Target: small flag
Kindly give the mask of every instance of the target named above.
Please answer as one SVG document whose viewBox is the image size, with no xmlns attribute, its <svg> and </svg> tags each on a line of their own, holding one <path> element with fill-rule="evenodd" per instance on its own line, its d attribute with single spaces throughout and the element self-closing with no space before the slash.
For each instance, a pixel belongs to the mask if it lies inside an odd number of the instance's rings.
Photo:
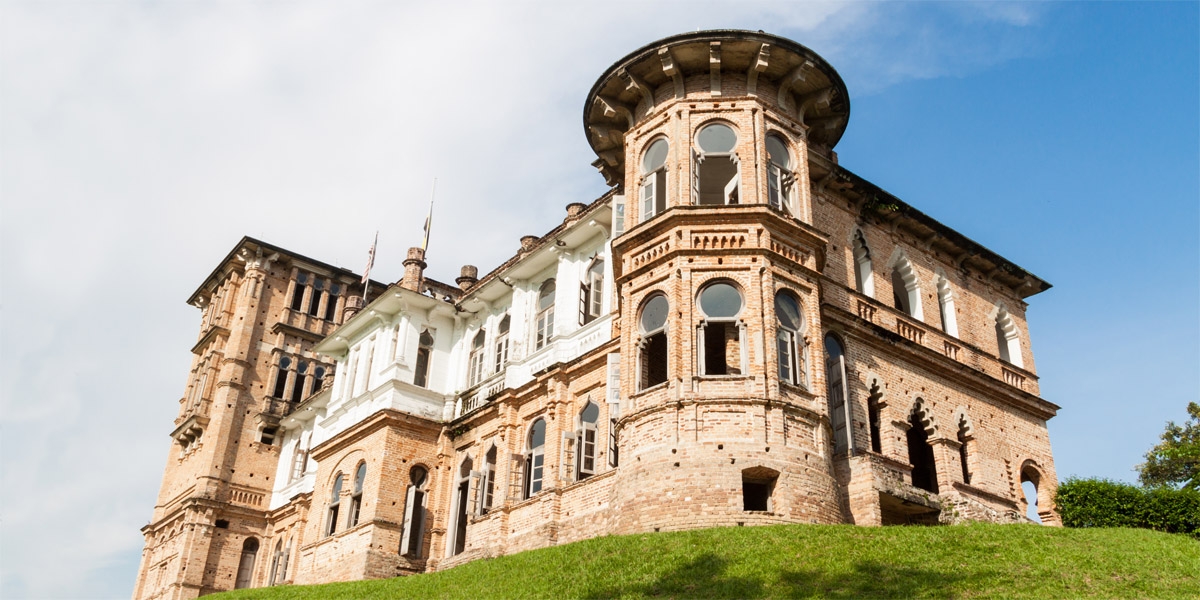
<svg viewBox="0 0 1200 600">
<path fill-rule="evenodd" d="M 373 266 L 378 238 L 378 231 L 377 231 L 372 245 L 369 251 L 367 264 L 364 270 L 364 274 L 361 283 L 365 285 L 369 282 L 369 273 Z"/>
<path fill-rule="evenodd" d="M 422 251 L 427 250 L 431 225 L 434 197 L 433 195 L 436 194 L 436 184 L 437 180 L 435 177 L 433 185 L 433 192 L 431 195 L 431 201 L 429 211 L 424 226 L 424 237 L 422 245 Z"/>
</svg>

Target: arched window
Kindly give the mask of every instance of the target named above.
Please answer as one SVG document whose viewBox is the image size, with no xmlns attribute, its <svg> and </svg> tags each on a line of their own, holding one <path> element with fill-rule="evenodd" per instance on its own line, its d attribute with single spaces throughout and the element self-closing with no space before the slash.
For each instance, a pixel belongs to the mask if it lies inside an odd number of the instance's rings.
<svg viewBox="0 0 1200 600">
<path fill-rule="evenodd" d="M 1026 507 L 1025 515 L 1029 520 L 1041 524 L 1042 520 L 1040 513 L 1039 491 L 1041 474 L 1031 465 L 1025 465 L 1021 471 L 1021 485 L 1024 498 L 1024 503 Z"/>
<path fill-rule="evenodd" d="M 996 317 L 995 328 L 997 339 L 999 358 L 1017 367 L 1023 367 L 1021 347 L 1015 322 L 1002 304 L 998 309 Z"/>
<path fill-rule="evenodd" d="M 923 399 L 918 398 L 910 415 L 907 436 L 909 461 L 912 466 L 911 478 L 913 486 L 933 493 L 938 493 L 938 485 L 934 451 L 932 446 L 929 442 L 929 436 L 934 432 L 932 418 L 924 404 Z"/>
<path fill-rule="evenodd" d="M 295 311 L 301 311 L 302 303 L 306 290 L 309 277 L 307 273 L 301 272 L 297 274 L 293 289 L 293 294 L 291 299 L 290 308 Z"/>
<path fill-rule="evenodd" d="M 768 169 L 767 173 L 768 189 L 768 202 L 771 207 L 784 210 L 790 210 L 789 197 L 794 179 L 791 169 L 791 159 L 785 142 L 780 136 L 772 134 L 766 137 L 766 147 L 768 155 Z"/>
<path fill-rule="evenodd" d="M 639 321 L 641 332 L 641 340 L 638 347 L 638 358 L 639 372 L 638 387 L 639 391 L 667 382 L 668 362 L 667 338 L 665 329 L 670 305 L 663 294 L 655 294 L 643 304 Z"/>
<path fill-rule="evenodd" d="M 277 585 L 286 582 L 287 569 L 290 552 L 290 541 L 285 548 L 283 539 L 278 540 L 273 554 L 271 568 L 268 581 L 268 585 Z"/>
<path fill-rule="evenodd" d="M 434 341 L 434 336 L 428 329 L 424 329 L 420 335 L 419 339 L 414 376 L 414 385 L 421 387 L 428 387 L 428 379 L 430 371 L 432 352 Z"/>
<path fill-rule="evenodd" d="M 737 133 L 730 127 L 722 123 L 712 123 L 700 130 L 696 137 L 696 144 L 692 151 L 694 164 L 692 197 L 695 204 L 706 205 L 715 205 L 738 204 L 740 193 L 740 177 L 738 156 L 735 151 L 737 140 Z"/>
<path fill-rule="evenodd" d="M 358 464 L 354 481 L 354 486 L 351 498 L 348 527 L 353 527 L 358 524 L 361 511 L 363 491 L 367 468 L 366 462 Z"/>
<path fill-rule="evenodd" d="M 669 145 L 666 139 L 660 138 L 650 144 L 643 155 L 641 179 L 641 210 L 640 221 L 645 221 L 666 210 L 666 178 L 667 174 L 666 163 L 669 149 Z"/>
<path fill-rule="evenodd" d="M 428 472 L 425 467 L 417 465 L 410 470 L 410 483 L 407 488 L 400 551 L 402 555 L 419 558 L 421 555 L 424 532 L 423 526 L 425 521 L 424 510 L 428 476 Z"/>
<path fill-rule="evenodd" d="M 807 349 L 803 333 L 806 328 L 799 301 L 790 291 L 782 290 L 775 295 L 775 309 L 777 321 L 777 331 L 778 371 L 780 381 L 786 383 L 807 388 L 807 370 L 806 357 Z"/>
<path fill-rule="evenodd" d="M 480 489 L 481 498 L 479 502 L 479 514 L 484 515 L 491 511 L 494 505 L 495 480 L 498 449 L 493 445 L 485 455 L 485 461 Z"/>
<path fill-rule="evenodd" d="M 596 453 L 598 433 L 597 424 L 599 417 L 599 407 L 589 400 L 580 414 L 580 426 L 577 432 L 579 447 L 577 454 L 577 479 L 581 480 L 596 474 Z"/>
<path fill-rule="evenodd" d="M 873 381 L 870 388 L 870 394 L 868 398 L 868 416 L 871 440 L 871 448 L 873 452 L 882 453 L 881 411 L 882 409 L 880 403 L 882 396 L 878 381 Z"/>
<path fill-rule="evenodd" d="M 340 295 L 341 287 L 337 284 L 331 284 L 327 298 L 324 319 L 328 321 L 335 321 L 338 296 Z"/>
<path fill-rule="evenodd" d="M 853 238 L 852 249 L 856 287 L 857 291 L 867 296 L 874 298 L 875 294 L 874 288 L 871 256 L 862 231 L 856 231 Z"/>
<path fill-rule="evenodd" d="M 478 384 L 484 377 L 484 360 L 486 333 L 482 327 L 473 338 L 471 350 L 469 355 L 468 374 L 468 387 Z"/>
<path fill-rule="evenodd" d="M 604 260 L 597 258 L 592 261 L 581 285 L 580 294 L 580 326 L 589 323 L 601 316 L 603 311 L 604 285 Z"/>
<path fill-rule="evenodd" d="M 324 281 L 320 279 L 316 279 L 313 283 L 313 290 L 309 300 L 308 310 L 308 314 L 315 317 L 319 315 L 320 302 L 324 293 Z"/>
<path fill-rule="evenodd" d="M 293 449 L 293 458 L 291 474 L 289 483 L 293 482 L 301 478 L 305 472 L 307 460 L 307 451 L 302 448 L 301 442 L 298 438 Z"/>
<path fill-rule="evenodd" d="M 738 321 L 744 303 L 740 291 L 730 283 L 719 281 L 706 286 L 700 291 L 699 304 L 703 315 L 698 338 L 700 342 L 699 371 L 701 375 L 741 375 L 745 370 L 746 359 L 742 337 L 744 329 Z"/>
<path fill-rule="evenodd" d="M 473 462 L 469 456 L 464 459 L 460 465 L 456 491 L 454 522 L 453 534 L 454 534 L 452 555 L 457 555 L 465 550 L 469 509 L 471 474 L 473 467 Z"/>
<path fill-rule="evenodd" d="M 936 284 L 939 304 L 939 309 L 943 331 L 949 335 L 956 337 L 959 335 L 957 327 L 953 293 L 952 289 L 948 280 L 943 276 L 939 276 Z"/>
<path fill-rule="evenodd" d="M 545 347 L 554 334 L 554 316 L 556 284 L 554 279 L 548 279 L 542 285 L 539 291 L 538 298 L 536 322 L 535 351 Z"/>
<path fill-rule="evenodd" d="M 509 346 L 510 316 L 506 314 L 501 320 L 497 328 L 497 333 L 495 345 L 494 362 L 494 371 L 499 372 L 508 361 L 509 353 Z"/>
<path fill-rule="evenodd" d="M 849 405 L 847 401 L 846 364 L 844 350 L 840 341 L 831 334 L 825 336 L 827 393 L 829 416 L 833 431 L 834 449 L 835 454 L 839 454 L 850 449 L 849 432 L 847 426 L 849 419 Z"/>
<path fill-rule="evenodd" d="M 235 582 L 235 589 L 244 589 L 250 587 L 257 552 L 259 548 L 259 543 L 257 539 L 251 537 L 244 541 Z"/>
<path fill-rule="evenodd" d="M 326 535 L 333 535 L 337 530 L 341 495 L 344 479 L 343 473 L 337 473 L 334 482 L 327 514 Z"/>
<path fill-rule="evenodd" d="M 298 403 L 303 399 L 304 379 L 306 373 L 308 369 L 308 363 L 302 360 L 298 362 L 295 379 L 292 388 L 290 400 L 293 404 Z"/>
<path fill-rule="evenodd" d="M 923 315 L 919 282 L 915 270 L 907 257 L 902 252 L 896 259 L 892 266 L 892 274 L 891 279 L 893 290 L 894 307 L 912 317 L 919 320 L 923 319 Z"/>
<path fill-rule="evenodd" d="M 972 473 L 970 467 L 970 459 L 972 454 L 972 450 L 971 446 L 974 439 L 972 427 L 965 413 L 959 416 L 957 437 L 959 444 L 959 454 L 963 483 L 970 484 L 972 480 Z"/>
<path fill-rule="evenodd" d="M 527 437 L 527 449 L 525 459 L 526 466 L 523 489 L 523 498 L 529 498 L 541 491 L 543 484 L 544 460 L 544 449 L 546 434 L 546 422 L 540 418 L 533 422 Z"/>
<path fill-rule="evenodd" d="M 283 399 L 286 391 L 286 386 L 289 369 L 291 365 L 291 359 L 285 356 L 280 358 L 276 375 L 275 382 L 273 389 L 272 397 L 279 399 Z"/>
<path fill-rule="evenodd" d="M 319 366 L 315 368 L 310 390 L 310 395 L 319 392 L 322 388 L 324 384 L 324 380 L 326 373 L 326 368 L 322 366 Z"/>
</svg>

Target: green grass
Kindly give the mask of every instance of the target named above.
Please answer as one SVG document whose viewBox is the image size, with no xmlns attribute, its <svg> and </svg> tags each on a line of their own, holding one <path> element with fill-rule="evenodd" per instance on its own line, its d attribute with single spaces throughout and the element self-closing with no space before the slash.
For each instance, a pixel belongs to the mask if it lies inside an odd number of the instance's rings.
<svg viewBox="0 0 1200 600">
<path fill-rule="evenodd" d="M 601 538 L 475 562 L 442 572 L 392 579 L 309 586 L 288 586 L 232 592 L 215 597 L 223 600 L 246 599 L 294 600 L 338 598 L 768 598 L 864 598 L 1000 598 L 1157 597 L 1200 598 L 1200 541 L 1189 537 L 1135 529 L 1065 529 L 1034 526 L 973 524 L 960 526 L 871 528 L 850 526 L 791 525 L 763 527 L 739 527 Z"/>
</svg>

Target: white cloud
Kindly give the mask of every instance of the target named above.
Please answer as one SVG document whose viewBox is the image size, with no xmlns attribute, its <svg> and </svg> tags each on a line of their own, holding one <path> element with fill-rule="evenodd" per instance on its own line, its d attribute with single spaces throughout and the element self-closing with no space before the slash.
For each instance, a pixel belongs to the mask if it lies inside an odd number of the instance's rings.
<svg viewBox="0 0 1200 600">
<path fill-rule="evenodd" d="M 602 70 L 628 52 L 661 37 L 697 28 L 760 28 L 793 37 L 824 55 L 859 90 L 875 91 L 903 79 L 956 74 L 1003 60 L 1006 35 L 1030 20 L 985 4 L 982 11 L 835 3 L 686 3 L 627 4 L 314 2 L 280 3 L 9 2 L 3 8 L 0 75 L 0 162 L 2 310 L 0 314 L 3 539 L 0 572 L 4 596 L 127 596 L 132 587 L 143 525 L 151 513 L 198 315 L 182 301 L 244 233 L 358 271 L 374 231 L 380 229 L 379 279 L 398 279 L 405 247 L 417 243 L 434 176 L 440 178 L 430 261 L 432 276 L 451 281 L 464 262 L 488 270 L 512 254 L 523 234 L 540 234 L 558 223 L 568 202 L 591 200 L 604 192 L 578 121 L 585 93 Z M 978 29 L 1005 25 L 991 37 L 969 41 L 946 30 L 968 21 Z M 898 32 L 898 22 L 935 15 L 918 37 Z"/>
</svg>

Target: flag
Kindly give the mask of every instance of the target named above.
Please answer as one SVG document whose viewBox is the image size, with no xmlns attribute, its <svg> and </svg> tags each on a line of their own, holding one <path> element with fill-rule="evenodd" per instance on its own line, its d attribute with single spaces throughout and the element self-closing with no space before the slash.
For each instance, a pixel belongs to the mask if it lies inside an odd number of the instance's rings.
<svg viewBox="0 0 1200 600">
<path fill-rule="evenodd" d="M 373 266 L 375 256 L 378 237 L 378 231 L 372 245 L 369 250 L 367 263 L 364 272 L 361 283 L 365 285 L 368 283 L 370 270 Z"/>
</svg>

